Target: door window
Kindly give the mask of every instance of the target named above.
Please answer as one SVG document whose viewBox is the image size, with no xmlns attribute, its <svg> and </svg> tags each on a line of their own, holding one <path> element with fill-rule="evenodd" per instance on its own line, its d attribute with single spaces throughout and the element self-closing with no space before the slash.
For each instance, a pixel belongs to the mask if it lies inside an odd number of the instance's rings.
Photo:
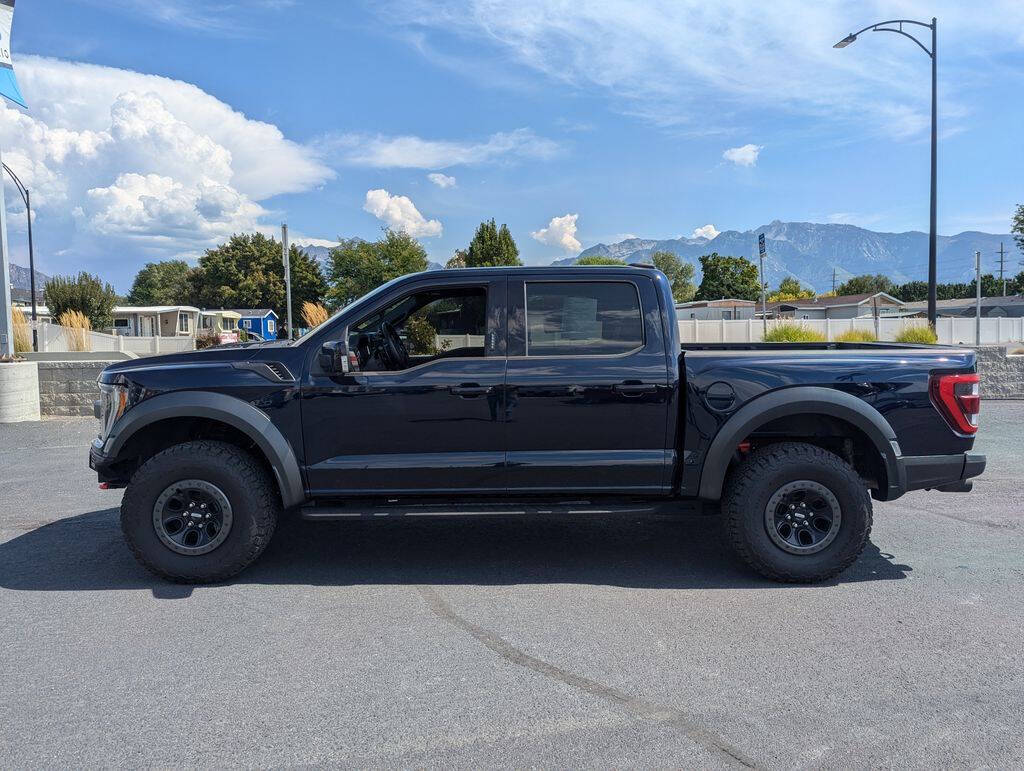
<svg viewBox="0 0 1024 771">
<path fill-rule="evenodd" d="M 555 356 L 618 355 L 643 347 L 643 326 L 639 296 L 634 283 L 624 282 L 526 282 L 527 356 Z"/>
<path fill-rule="evenodd" d="M 360 371 L 390 371 L 416 366 L 440 358 L 485 356 L 487 293 L 484 287 L 437 287 L 414 292 L 349 326 L 349 350 L 357 353 Z M 396 334 L 405 350 L 406 360 L 396 363 L 385 347 L 389 330 Z"/>
</svg>

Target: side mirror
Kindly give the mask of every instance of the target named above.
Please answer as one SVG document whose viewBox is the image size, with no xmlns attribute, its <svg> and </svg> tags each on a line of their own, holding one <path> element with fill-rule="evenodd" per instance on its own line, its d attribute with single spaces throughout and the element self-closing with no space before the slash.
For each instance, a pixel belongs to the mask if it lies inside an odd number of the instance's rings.
<svg viewBox="0 0 1024 771">
<path fill-rule="evenodd" d="M 319 363 L 324 372 L 332 374 L 346 374 L 353 370 L 358 369 L 358 363 L 354 356 L 350 355 L 347 344 L 343 341 L 330 341 L 322 345 L 319 356 Z"/>
</svg>

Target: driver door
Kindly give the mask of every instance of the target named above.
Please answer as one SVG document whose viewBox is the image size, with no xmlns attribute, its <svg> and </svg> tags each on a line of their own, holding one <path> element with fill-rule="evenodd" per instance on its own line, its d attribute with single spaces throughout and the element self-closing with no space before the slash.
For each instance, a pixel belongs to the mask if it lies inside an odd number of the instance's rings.
<svg viewBox="0 0 1024 771">
<path fill-rule="evenodd" d="M 309 486 L 314 495 L 466 494 L 504 492 L 505 281 L 503 275 L 477 282 L 438 277 L 408 286 L 402 294 L 384 299 L 344 331 L 353 350 L 360 350 L 360 369 L 346 374 L 325 374 L 314 360 L 302 389 L 302 424 Z M 375 355 L 381 320 L 394 324 L 410 356 L 404 367 L 395 371 L 386 356 Z"/>
</svg>

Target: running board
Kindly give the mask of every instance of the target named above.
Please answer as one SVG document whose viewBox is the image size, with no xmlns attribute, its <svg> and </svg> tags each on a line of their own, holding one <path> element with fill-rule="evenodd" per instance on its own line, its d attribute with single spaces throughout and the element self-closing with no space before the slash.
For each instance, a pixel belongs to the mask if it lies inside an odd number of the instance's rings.
<svg viewBox="0 0 1024 771">
<path fill-rule="evenodd" d="M 702 513 L 702 502 L 695 500 L 673 500 L 656 503 L 631 502 L 618 504 L 606 502 L 578 501 L 553 504 L 531 503 L 493 504 L 482 503 L 446 504 L 413 504 L 397 502 L 377 503 L 355 501 L 348 505 L 316 505 L 301 507 L 300 514 L 304 520 L 368 519 L 399 518 L 424 516 L 428 517 L 541 516 L 634 514 L 635 515 L 689 515 Z"/>
</svg>

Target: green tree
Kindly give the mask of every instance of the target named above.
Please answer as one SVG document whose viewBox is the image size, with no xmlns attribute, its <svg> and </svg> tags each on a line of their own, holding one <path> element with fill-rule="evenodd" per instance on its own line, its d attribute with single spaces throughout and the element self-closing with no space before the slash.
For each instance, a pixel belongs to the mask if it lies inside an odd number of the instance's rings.
<svg viewBox="0 0 1024 771">
<path fill-rule="evenodd" d="M 281 242 L 258 233 L 233 235 L 227 243 L 206 251 L 199 261 L 198 267 L 189 274 L 189 298 L 192 304 L 207 308 L 272 308 L 283 321 L 286 316 L 286 301 Z M 327 291 L 327 286 L 318 262 L 293 244 L 289 251 L 291 274 L 293 314 L 306 302 L 317 303 L 322 302 Z"/>
<path fill-rule="evenodd" d="M 482 222 L 478 227 L 466 251 L 465 261 L 466 267 L 507 266 L 517 266 L 522 264 L 518 257 L 519 251 L 505 223 L 498 229 L 493 218 L 491 220 Z"/>
<path fill-rule="evenodd" d="M 1019 204 L 1016 209 L 1011 222 L 1011 232 L 1014 236 L 1018 249 L 1024 253 L 1024 204 Z"/>
<path fill-rule="evenodd" d="M 692 301 L 696 292 L 696 288 L 693 282 L 695 270 L 693 265 L 682 261 L 679 256 L 671 252 L 658 250 L 653 252 L 651 256 L 654 266 L 663 272 L 669 280 L 674 300 L 678 302 L 687 302 Z"/>
<path fill-rule="evenodd" d="M 866 274 L 852 277 L 840 285 L 836 291 L 836 295 L 871 294 L 879 292 L 891 293 L 894 288 L 892 281 L 886 276 L 881 274 L 871 275 Z"/>
<path fill-rule="evenodd" d="M 1024 294 L 1024 271 L 1019 273 L 1012 279 L 1007 281 L 1007 292 L 1010 294 Z"/>
<path fill-rule="evenodd" d="M 624 260 L 617 258 L 607 256 L 595 255 L 589 255 L 578 259 L 575 264 L 582 266 L 623 266 L 627 264 Z"/>
<path fill-rule="evenodd" d="M 189 278 L 192 268 L 183 260 L 171 260 L 167 261 L 147 263 L 136 275 L 131 289 L 126 299 L 128 303 L 135 305 L 169 305 L 184 304 L 189 301 L 191 290 Z"/>
<path fill-rule="evenodd" d="M 981 281 L 982 296 L 987 297 L 1002 296 L 1002 281 L 992 274 L 982 274 Z M 976 297 L 976 281 L 972 279 L 968 286 L 967 297 Z M 1010 288 L 1011 280 L 1007 280 L 1007 292 L 1010 293 Z"/>
<path fill-rule="evenodd" d="M 724 256 L 715 252 L 700 257 L 703 276 L 700 285 L 695 295 L 696 300 L 712 300 L 725 298 L 755 300 L 760 297 L 760 286 L 758 268 L 754 264 L 742 257 Z"/>
<path fill-rule="evenodd" d="M 924 281 L 917 280 L 908 282 L 894 288 L 894 296 L 905 302 L 911 302 L 927 300 L 928 292 L 928 284 Z"/>
<path fill-rule="evenodd" d="M 802 287 L 798 279 L 792 276 L 788 276 L 780 282 L 778 289 L 767 294 L 767 301 L 774 302 L 788 301 L 814 298 L 816 294 L 813 289 L 806 288 Z"/>
<path fill-rule="evenodd" d="M 331 250 L 328 277 L 331 286 L 326 296 L 333 307 L 344 306 L 388 281 L 403 275 L 426 270 L 428 262 L 426 252 L 418 241 L 406 233 L 386 230 L 382 238 L 374 242 L 369 242 L 359 239 L 342 240 L 340 244 Z"/>
<path fill-rule="evenodd" d="M 111 285 L 103 282 L 100 278 L 83 271 L 76 276 L 55 276 L 48 281 L 44 288 L 44 297 L 50 314 L 55 318 L 67 311 L 78 311 L 88 317 L 93 329 L 101 330 L 112 326 L 112 310 L 118 299 L 117 293 Z"/>
</svg>

